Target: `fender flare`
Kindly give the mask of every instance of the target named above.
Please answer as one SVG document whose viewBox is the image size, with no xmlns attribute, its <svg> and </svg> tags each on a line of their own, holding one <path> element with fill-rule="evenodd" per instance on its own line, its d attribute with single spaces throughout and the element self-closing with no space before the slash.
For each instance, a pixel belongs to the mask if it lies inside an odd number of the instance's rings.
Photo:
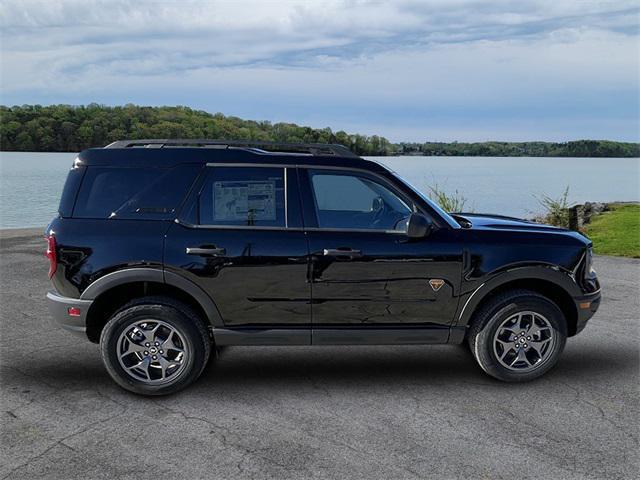
<svg viewBox="0 0 640 480">
<path fill-rule="evenodd" d="M 467 327 L 474 312 L 484 299 L 496 289 L 510 282 L 521 280 L 538 280 L 547 282 L 553 284 L 558 288 L 563 290 L 566 294 L 573 298 L 583 295 L 580 289 L 568 272 L 562 271 L 556 268 L 545 265 L 539 265 L 537 266 L 526 266 L 518 267 L 503 271 L 497 274 L 484 282 L 474 290 L 466 295 L 466 299 L 461 298 L 458 311 L 453 324 L 454 327 Z"/>
<path fill-rule="evenodd" d="M 135 267 L 116 271 L 103 276 L 91 283 L 83 292 L 80 297 L 81 300 L 93 300 L 103 293 L 117 286 L 134 282 L 151 282 L 167 284 L 177 288 L 183 291 L 195 299 L 207 316 L 209 323 L 215 327 L 224 326 L 224 322 L 216 305 L 207 293 L 192 281 L 175 273 L 156 268 L 140 267 Z"/>
</svg>

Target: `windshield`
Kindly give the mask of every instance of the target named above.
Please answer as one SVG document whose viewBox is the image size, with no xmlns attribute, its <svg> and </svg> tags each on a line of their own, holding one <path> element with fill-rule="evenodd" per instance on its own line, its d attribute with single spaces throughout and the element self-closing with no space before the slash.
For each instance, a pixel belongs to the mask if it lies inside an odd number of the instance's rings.
<svg viewBox="0 0 640 480">
<path fill-rule="evenodd" d="M 417 194 L 437 212 L 452 228 L 461 228 L 459 223 L 447 212 L 442 209 L 441 207 L 408 181 L 396 172 L 392 170 L 387 166 L 378 162 L 377 162 L 394 175 L 398 179 L 413 191 Z"/>
</svg>

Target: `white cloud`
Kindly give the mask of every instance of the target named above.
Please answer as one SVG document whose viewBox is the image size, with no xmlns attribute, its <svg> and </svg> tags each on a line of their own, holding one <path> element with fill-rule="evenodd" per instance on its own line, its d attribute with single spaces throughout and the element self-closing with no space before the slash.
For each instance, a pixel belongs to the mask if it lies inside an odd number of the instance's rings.
<svg viewBox="0 0 640 480">
<path fill-rule="evenodd" d="M 370 132 L 411 131 L 420 139 L 420 124 L 427 131 L 469 132 L 497 131 L 494 138 L 500 138 L 500 128 L 517 125 L 529 132 L 544 132 L 538 123 L 545 111 L 554 116 L 549 124 L 558 125 L 581 116 L 602 122 L 604 136 L 637 137 L 638 67 L 638 10 L 635 2 L 481 1 L 407 1 L 385 2 L 347 1 L 234 1 L 55 1 L 5 0 L 0 7 L 0 25 L 2 29 L 2 103 L 40 102 L 185 104 L 258 118 L 310 122 L 339 128 L 354 125 Z M 543 135 L 574 135 L 573 125 L 543 133 Z M 475 127 L 474 114 L 490 123 Z M 625 132 L 613 130 L 630 117 Z"/>
</svg>

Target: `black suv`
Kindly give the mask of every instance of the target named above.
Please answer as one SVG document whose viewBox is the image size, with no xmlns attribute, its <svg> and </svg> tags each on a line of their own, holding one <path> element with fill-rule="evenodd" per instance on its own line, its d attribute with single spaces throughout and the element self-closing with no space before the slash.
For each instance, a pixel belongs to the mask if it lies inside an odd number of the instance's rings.
<svg viewBox="0 0 640 480">
<path fill-rule="evenodd" d="M 65 328 L 100 345 L 102 358 L 113 379 L 124 388 L 141 394 L 158 395 L 177 391 L 199 378 L 213 348 L 229 345 L 467 344 L 484 372 L 504 381 L 524 381 L 540 376 L 556 363 L 568 337 L 579 333 L 600 305 L 600 289 L 592 264 L 591 242 L 579 233 L 502 216 L 446 213 L 396 174 L 376 162 L 365 160 L 338 145 L 286 145 L 184 140 L 139 140 L 117 142 L 104 148 L 86 150 L 77 157 L 64 187 L 58 215 L 46 229 L 52 290 L 47 296 L 53 317 Z"/>
</svg>

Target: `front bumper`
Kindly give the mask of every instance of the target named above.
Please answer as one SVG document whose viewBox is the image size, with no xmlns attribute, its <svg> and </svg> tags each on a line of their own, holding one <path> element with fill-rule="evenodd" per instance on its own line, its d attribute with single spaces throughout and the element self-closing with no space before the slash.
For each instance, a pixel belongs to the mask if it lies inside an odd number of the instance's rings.
<svg viewBox="0 0 640 480">
<path fill-rule="evenodd" d="M 49 309 L 52 318 L 57 325 L 77 335 L 86 339 L 86 317 L 93 300 L 84 300 L 60 296 L 57 292 L 49 291 L 46 296 Z M 70 307 L 79 310 L 79 314 L 73 316 L 69 314 Z"/>
<path fill-rule="evenodd" d="M 597 311 L 600 305 L 601 299 L 601 291 L 599 288 L 596 292 L 586 295 L 574 298 L 578 315 L 576 325 L 576 334 L 580 333 L 585 327 L 588 321 Z"/>
</svg>

